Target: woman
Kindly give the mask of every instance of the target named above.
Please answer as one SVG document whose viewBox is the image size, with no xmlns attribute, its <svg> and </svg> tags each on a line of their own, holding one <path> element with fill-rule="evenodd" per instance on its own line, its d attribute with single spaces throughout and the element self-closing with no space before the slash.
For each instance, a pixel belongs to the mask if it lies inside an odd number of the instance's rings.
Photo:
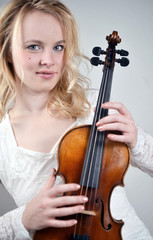
<svg viewBox="0 0 153 240">
<path fill-rule="evenodd" d="M 0 62 L 0 84 L 1 91 L 0 116 L 1 120 L 0 129 L 0 178 L 3 184 L 13 197 L 18 207 L 18 208 L 0 217 L 0 239 L 32 239 L 34 230 L 38 230 L 48 227 L 66 227 L 73 226 L 78 222 L 74 219 L 66 220 L 60 220 L 56 217 L 60 217 L 75 214 L 84 210 L 84 203 L 88 201 L 87 196 L 62 196 L 63 192 L 76 191 L 81 187 L 77 184 L 61 184 L 61 179 L 55 176 L 57 166 L 56 159 L 57 146 L 61 137 L 67 130 L 75 126 L 91 123 L 93 116 L 92 110 L 95 105 L 96 92 L 92 90 L 84 91 L 83 84 L 88 82 L 78 71 L 78 65 L 85 57 L 81 55 L 78 45 L 76 23 L 70 11 L 60 1 L 42 0 L 13 0 L 3 13 L 0 19 L 0 49 L 1 55 Z M 115 218 L 122 219 L 125 223 L 122 233 L 124 239 L 152 239 L 148 231 L 143 224 L 138 218 L 127 200 L 123 189 L 118 188 L 113 192 L 111 204 L 112 213 Z M 121 114 L 110 116 L 100 121 L 96 124 L 100 132 L 107 129 L 121 130 L 123 134 L 121 139 L 116 139 L 116 135 L 109 135 L 110 139 L 126 142 L 129 147 L 135 147 L 137 140 L 137 130 L 130 114 L 122 104 L 118 103 L 107 103 L 102 107 L 116 109 Z M 122 128 L 118 127 L 118 122 Z"/>
</svg>

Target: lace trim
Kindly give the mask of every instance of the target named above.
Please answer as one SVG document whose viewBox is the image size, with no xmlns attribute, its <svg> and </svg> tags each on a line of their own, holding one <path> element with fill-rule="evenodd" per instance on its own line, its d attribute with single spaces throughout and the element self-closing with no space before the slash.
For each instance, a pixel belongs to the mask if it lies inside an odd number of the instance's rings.
<svg viewBox="0 0 153 240">
<path fill-rule="evenodd" d="M 9 212 L 2 217 L 0 217 L 0 239 L 3 240 L 31 240 L 32 238 L 33 232 L 29 233 L 24 227 L 21 220 L 22 219 L 22 215 L 25 208 L 25 206 L 23 206 L 21 207 Z"/>
<path fill-rule="evenodd" d="M 151 176 L 153 177 L 153 137 L 146 133 L 140 128 L 138 128 L 138 138 L 137 143 L 135 147 L 136 148 L 131 149 L 131 164 L 134 166 L 136 166 L 147 173 Z"/>
</svg>

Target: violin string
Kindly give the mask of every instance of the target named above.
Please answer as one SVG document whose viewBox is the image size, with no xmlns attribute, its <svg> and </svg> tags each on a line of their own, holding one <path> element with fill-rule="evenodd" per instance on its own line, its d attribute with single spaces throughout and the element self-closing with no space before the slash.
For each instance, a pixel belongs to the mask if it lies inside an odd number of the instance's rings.
<svg viewBox="0 0 153 240">
<path fill-rule="evenodd" d="M 85 170 L 83 179 L 83 183 L 80 190 L 80 194 L 81 196 L 83 192 L 83 188 L 85 181 L 85 176 L 87 172 L 87 167 L 89 159 L 89 153 L 91 152 L 87 151 L 87 160 Z M 79 233 L 77 234 L 80 234 L 81 227 L 83 218 L 82 216 L 81 219 L 79 226 Z M 75 224 L 74 231 L 74 233 L 73 234 L 75 239 L 76 231 L 77 226 Z M 78 219 L 78 213 L 76 216 L 76 219 Z M 93 137 L 91 134 L 91 138 L 93 138 Z M 84 194 L 87 196 L 86 194 L 88 193 Z M 90 133 L 92 134 L 92 132 Z"/>
<path fill-rule="evenodd" d="M 98 157 L 100 157 L 99 158 L 95 157 L 95 161 L 94 159 L 92 160 L 96 162 L 95 163 L 92 179 L 92 186 L 94 185 L 95 177 L 98 176 L 100 176 L 100 171 L 101 169 L 99 165 L 98 168 L 98 175 L 97 172 L 97 164 L 98 166 L 100 162 L 100 158 L 101 160 L 102 162 L 103 148 L 104 144 L 103 144 L 105 139 L 104 134 L 99 134 L 99 130 L 98 132 L 97 127 L 95 127 L 96 129 L 96 141 L 94 143 L 96 142 L 100 135 L 102 137 L 101 140 L 102 145 L 100 149 L 100 153 Z M 103 86 L 102 91 L 103 93 L 100 99 L 99 97 L 99 103 L 96 105 L 98 106 L 96 120 L 99 120 L 102 116 L 103 118 L 102 114 L 103 110 L 102 109 L 102 103 L 103 103 L 105 99 L 105 95 L 106 89 L 108 78 L 108 73 L 107 69 L 106 69 L 103 82 Z M 99 178 L 97 177 L 97 181 L 95 190 L 94 192 L 94 188 L 91 188 L 90 192 L 89 203 L 89 208 L 90 210 L 91 200 L 92 198 L 92 211 L 96 210 L 95 209 L 96 199 L 98 187 L 98 184 Z M 95 124 L 96 122 L 93 124 L 96 126 Z M 94 193 L 94 197 L 93 199 L 93 195 Z M 94 154 L 92 157 L 93 158 Z M 94 198 L 94 202 L 93 200 Z M 96 152 L 97 154 L 97 151 Z"/>
<path fill-rule="evenodd" d="M 106 89 L 107 79 L 107 74 L 108 74 L 106 70 L 106 73 L 103 84 L 103 94 L 101 99 L 99 99 L 99 103 L 97 104 L 98 108 L 96 119 L 97 120 L 99 120 L 102 115 L 101 112 L 102 114 L 102 108 L 101 106 L 104 101 L 104 96 L 105 96 L 104 94 Z M 95 211 L 96 198 L 97 194 L 98 187 L 95 188 L 95 192 L 94 189 L 94 187 L 92 187 L 90 191 L 89 203 L 88 208 L 90 210 Z M 103 148 L 102 146 L 100 150 L 99 158 L 95 157 L 96 160 L 93 172 L 92 184 L 90 185 L 93 186 L 94 186 L 95 177 L 98 175 L 99 177 L 100 171 L 100 166 L 98 167 L 98 171 L 99 171 L 97 175 L 97 173 L 96 166 L 97 168 L 97 163 L 101 162 L 98 160 L 101 159 L 102 159 L 103 152 Z M 99 136 L 97 128 L 95 126 L 96 134 L 96 141 Z M 100 134 L 103 138 L 101 142 L 103 143 L 104 141 L 104 134 Z M 97 181 L 96 186 L 98 186 L 98 182 L 99 178 L 97 178 Z M 93 162 L 94 160 L 94 155 L 93 153 L 92 160 Z M 92 201 L 92 210 L 91 207 L 91 199 Z M 93 199 L 93 195 L 94 193 L 94 197 Z M 94 144 L 96 142 L 95 140 Z M 94 219 L 92 218 L 91 218 L 89 219 Z M 90 235 L 89 232 L 88 235 Z M 86 220 L 87 222 L 87 217 Z M 101 145 L 103 146 L 103 144 Z M 93 152 L 95 152 L 94 150 Z M 88 229 L 90 229 L 89 227 Z M 90 223 L 91 225 L 91 222 Z"/>
<path fill-rule="evenodd" d="M 90 167 L 88 175 L 87 188 L 88 190 L 90 177 L 91 176 L 91 172 L 93 164 L 94 159 L 94 155 L 96 147 L 96 143 L 98 131 L 97 130 L 96 123 L 99 117 L 99 113 L 98 113 L 101 108 L 101 105 L 103 101 L 103 98 L 102 92 L 104 92 L 105 85 L 106 73 L 107 72 L 104 72 L 104 76 L 102 82 L 102 87 L 101 85 L 99 96 L 101 96 L 102 96 L 101 98 L 99 97 L 98 98 L 96 109 L 95 115 L 92 126 L 93 127 L 91 136 L 91 140 L 89 145 L 88 158 L 88 163 L 90 160 Z M 91 152 L 91 148 L 92 150 L 92 154 L 90 154 Z M 86 170 L 87 172 L 87 168 L 86 166 Z"/>
<path fill-rule="evenodd" d="M 106 92 L 106 87 L 108 91 L 111 88 L 108 88 L 108 83 L 110 86 L 111 82 L 112 81 L 110 81 L 112 77 L 113 76 L 109 75 L 110 71 L 109 72 L 107 68 L 106 75 L 104 85 L 103 93 L 104 91 L 104 93 L 101 100 L 100 105 L 100 109 L 99 114 L 97 119 L 101 119 L 99 118 L 106 116 L 108 113 L 107 114 L 103 112 L 103 110 L 101 106 L 104 102 L 109 100 L 109 98 L 110 92 Z M 98 174 L 97 171 L 94 171 L 92 182 L 93 182 L 96 176 L 100 176 L 100 174 L 102 163 L 103 162 L 99 161 L 101 159 L 102 161 L 103 155 L 104 145 L 105 137 L 105 133 L 101 133 L 103 134 L 98 134 L 98 136 L 96 136 L 100 138 L 100 140 L 99 140 L 102 144 L 101 149 L 99 153 L 98 159 L 96 156 L 96 161 L 95 166 L 98 166 Z M 92 198 L 93 192 L 93 187 L 90 192 L 90 199 L 94 199 L 93 203 L 93 212 L 95 209 L 96 200 L 97 192 L 98 188 L 96 188 L 94 192 L 95 192 L 94 197 L 95 198 Z M 97 180 L 96 186 L 98 186 L 98 184 L 99 178 L 95 179 Z M 99 131 L 95 132 L 98 133 L 98 132 Z"/>
<path fill-rule="evenodd" d="M 90 160 L 90 157 L 91 145 L 92 141 L 90 141 L 88 150 L 90 151 L 87 151 L 87 158 L 85 170 L 83 179 L 82 183 L 83 183 L 81 187 L 80 195 L 84 194 L 83 193 L 83 187 L 85 184 L 85 176 L 87 173 L 87 167 Z M 82 214 L 80 219 L 80 223 L 78 229 L 79 229 L 78 234 L 79 236 L 80 234 L 82 225 L 83 217 L 84 219 L 84 214 Z M 88 179 L 87 184 L 85 190 L 85 194 L 83 195 L 87 196 L 88 194 L 87 195 L 89 184 L 89 178 L 90 180 L 89 176 Z M 91 174 L 91 170 L 92 164 L 90 164 L 89 175 L 90 176 Z M 94 135 L 92 130 L 91 135 L 91 139 L 93 139 Z M 88 204 L 88 209 L 89 209 L 91 201 L 92 200 L 88 201 L 89 205 Z M 76 226 L 75 228 L 75 234 L 76 232 Z M 93 155 L 92 157 L 91 159 L 93 159 Z M 94 147 L 95 149 L 95 146 Z"/>
<path fill-rule="evenodd" d="M 99 156 L 99 159 L 98 158 L 95 160 L 98 161 L 100 164 L 100 161 L 98 160 L 101 159 L 102 159 L 103 162 L 104 145 L 105 139 L 105 132 L 101 132 L 103 133 L 99 134 L 100 141 L 102 144 L 101 150 Z M 107 85 L 110 79 L 109 74 L 108 68 L 107 70 L 107 75 L 106 79 L 107 79 L 105 83 L 105 88 L 104 93 L 107 94 L 106 89 L 107 88 L 108 90 L 108 86 Z M 106 116 L 104 113 L 102 107 L 99 114 L 99 118 Z M 98 172 L 98 176 L 100 175 L 100 171 L 102 171 L 102 161 L 101 163 L 101 167 L 99 164 Z M 108 97 L 109 96 L 105 95 L 103 100 L 103 104 L 107 99 L 108 102 Z M 97 195 L 98 187 L 95 192 L 94 200 L 95 199 L 96 201 Z M 97 177 L 97 186 L 98 184 L 99 179 Z M 95 200 L 94 203 L 96 202 Z"/>
<path fill-rule="evenodd" d="M 98 166 L 98 175 L 96 170 L 94 170 L 93 178 L 92 180 L 93 182 L 97 174 L 97 176 L 100 176 L 100 174 L 102 163 L 103 151 L 104 147 L 105 135 L 104 133 L 98 134 L 98 130 L 95 132 L 97 133 L 97 137 L 100 137 L 100 141 L 102 144 L 100 151 L 99 158 L 96 157 L 96 161 L 95 166 Z M 103 93 L 102 98 L 99 104 L 100 104 L 100 106 L 99 113 L 97 118 L 98 120 L 102 117 L 104 117 L 103 110 L 101 106 L 103 102 L 104 104 L 105 99 L 105 95 L 107 86 L 108 79 L 109 81 L 108 75 L 109 73 L 107 67 L 106 69 L 106 74 L 104 84 L 104 90 L 103 88 L 104 95 Z M 93 212 L 94 210 L 96 201 L 95 201 L 96 199 L 98 187 L 97 187 L 94 192 L 95 192 L 94 199 Z M 90 199 L 92 199 L 92 193 L 93 189 L 92 187 L 90 194 Z M 97 181 L 96 186 L 98 186 L 98 181 L 101 180 L 97 177 Z M 101 161 L 99 160 L 101 159 Z M 100 165 L 101 162 L 101 166 Z"/>
<path fill-rule="evenodd" d="M 96 125 L 96 121 L 100 119 L 101 111 L 101 107 L 102 103 L 104 100 L 104 95 L 101 94 L 103 93 L 101 92 L 105 92 L 106 86 L 106 81 L 107 77 L 105 76 L 106 74 L 105 72 L 102 83 L 102 88 L 101 86 L 99 96 L 103 95 L 102 96 L 102 98 L 99 97 L 98 99 L 96 108 L 95 117 L 93 123 L 93 128 L 91 134 L 91 140 L 89 144 L 89 151 L 87 153 L 87 162 L 85 170 L 85 173 L 87 172 L 87 168 L 89 161 L 91 161 L 90 166 L 88 177 L 88 179 L 86 189 L 85 195 L 87 196 L 87 192 L 89 187 L 89 184 L 91 173 L 92 168 L 94 160 L 94 155 L 96 146 L 96 142 L 95 140 L 98 136 L 98 133 Z M 88 205 L 88 210 L 90 209 L 92 196 L 92 192 L 93 188 L 91 188 L 92 190 L 91 189 Z M 79 232 L 81 231 L 81 227 L 83 218 L 83 214 L 82 214 L 79 228 Z M 81 190 L 80 193 L 82 196 L 83 188 L 84 184 L 82 184 Z M 89 155 L 91 155 L 91 150 L 93 146 L 92 156 L 90 159 Z M 94 175 L 93 180 L 95 177 L 96 171 L 94 171 Z M 83 182 L 84 183 L 85 182 L 85 178 L 84 176 Z M 92 145 L 93 141 L 94 140 L 94 144 L 94 146 Z M 75 228 L 75 233 L 76 231 L 76 226 Z M 94 135 L 95 135 L 95 139 L 94 139 Z M 93 185 L 93 181 L 92 179 L 92 183 Z M 101 152 L 100 157 L 102 154 Z M 86 174 L 83 175 L 85 176 Z"/>
<path fill-rule="evenodd" d="M 91 148 L 92 150 L 92 154 L 89 155 L 92 157 L 88 157 L 88 161 L 90 161 L 90 166 L 89 171 L 87 184 L 86 191 L 88 190 L 90 178 L 91 178 L 91 174 L 92 168 L 94 161 L 94 155 L 96 147 L 96 142 L 98 135 L 98 133 L 96 125 L 97 120 L 99 116 L 99 113 L 98 113 L 101 108 L 101 103 L 102 101 L 99 97 L 98 99 L 96 109 L 97 107 L 97 109 L 95 113 L 95 117 L 93 123 L 92 139 L 91 137 L 92 141 L 90 142 L 88 154 L 88 156 L 90 152 L 91 154 Z M 101 82 L 103 82 L 102 86 L 103 86 L 105 86 L 105 80 L 106 78 L 104 74 L 103 81 Z M 101 89 L 102 93 L 103 92 L 105 91 L 102 91 L 103 89 L 103 87 Z M 101 96 L 102 94 L 100 93 L 99 95 Z M 103 100 L 103 95 L 102 98 Z"/>
<path fill-rule="evenodd" d="M 96 125 L 95 127 L 97 112 L 99 107 L 99 103 L 97 101 L 97 106 L 95 111 L 95 115 L 92 126 L 90 137 L 87 151 L 86 155 L 87 153 L 86 160 L 87 158 L 86 165 L 83 177 L 82 184 L 80 192 L 81 196 L 83 192 L 83 188 L 85 181 L 85 177 L 87 173 L 87 168 L 88 170 L 87 166 L 89 165 L 90 157 L 90 153 L 91 149 L 92 145 L 91 147 L 94 137 L 94 136 Z M 99 95 L 101 94 L 100 92 Z M 91 168 L 90 171 L 91 173 Z M 94 147 L 95 149 L 95 146 Z"/>
<path fill-rule="evenodd" d="M 91 142 L 92 143 L 93 141 L 95 129 L 94 128 L 95 128 L 95 124 L 93 124 L 93 129 L 91 132 L 91 137 L 90 135 L 91 140 L 88 145 L 89 145 L 88 150 L 90 149 L 90 151 L 87 151 L 87 157 L 86 155 L 87 162 L 86 160 L 86 165 L 83 177 L 82 185 L 80 191 L 80 195 L 83 195 L 83 187 L 85 183 L 85 176 L 87 173 L 87 167 L 90 160 Z M 83 214 L 81 215 L 81 219 L 78 229 L 79 227 L 79 231 L 78 234 L 80 234 L 82 222 L 83 220 Z M 75 225 L 74 230 L 74 237 L 75 237 L 77 230 L 77 225 Z M 88 183 L 86 189 L 86 190 L 84 195 L 87 196 Z M 76 216 L 76 221 L 78 218 L 78 213 Z M 91 171 L 91 167 L 90 166 L 90 171 Z M 89 179 L 88 177 L 88 181 L 89 183 Z M 93 122 L 95 122 L 94 119 Z M 89 165 L 91 166 L 93 164 Z"/>
</svg>

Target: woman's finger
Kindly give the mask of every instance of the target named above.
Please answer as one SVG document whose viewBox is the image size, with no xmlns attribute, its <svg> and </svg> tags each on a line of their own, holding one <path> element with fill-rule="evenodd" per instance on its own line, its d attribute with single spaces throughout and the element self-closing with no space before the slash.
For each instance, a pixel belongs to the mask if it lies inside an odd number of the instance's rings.
<svg viewBox="0 0 153 240">
<path fill-rule="evenodd" d="M 72 183 L 68 183 L 70 184 L 62 184 L 54 186 L 51 190 L 50 188 L 49 195 L 51 197 L 55 197 L 59 195 L 61 195 L 67 192 L 71 192 L 75 191 L 74 192 L 79 190 L 80 189 L 80 185 L 78 184 Z"/>
<path fill-rule="evenodd" d="M 61 207 L 71 205 L 82 204 L 87 202 L 88 200 L 88 198 L 84 196 L 61 196 L 63 197 L 58 197 L 52 200 L 51 205 L 51 207 Z"/>
</svg>

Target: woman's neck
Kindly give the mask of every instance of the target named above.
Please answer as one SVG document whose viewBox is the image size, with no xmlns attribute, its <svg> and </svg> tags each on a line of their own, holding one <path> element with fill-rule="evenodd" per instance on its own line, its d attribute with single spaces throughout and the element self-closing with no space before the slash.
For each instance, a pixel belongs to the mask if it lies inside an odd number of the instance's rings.
<svg viewBox="0 0 153 240">
<path fill-rule="evenodd" d="M 45 111 L 46 113 L 46 107 L 49 97 L 49 93 L 43 93 L 25 92 L 25 90 L 23 94 L 23 92 L 18 92 L 17 90 L 17 96 L 16 94 L 15 102 L 13 107 L 10 111 L 11 114 L 19 115 L 24 114 L 26 115 L 31 114 L 39 114 Z"/>
</svg>

